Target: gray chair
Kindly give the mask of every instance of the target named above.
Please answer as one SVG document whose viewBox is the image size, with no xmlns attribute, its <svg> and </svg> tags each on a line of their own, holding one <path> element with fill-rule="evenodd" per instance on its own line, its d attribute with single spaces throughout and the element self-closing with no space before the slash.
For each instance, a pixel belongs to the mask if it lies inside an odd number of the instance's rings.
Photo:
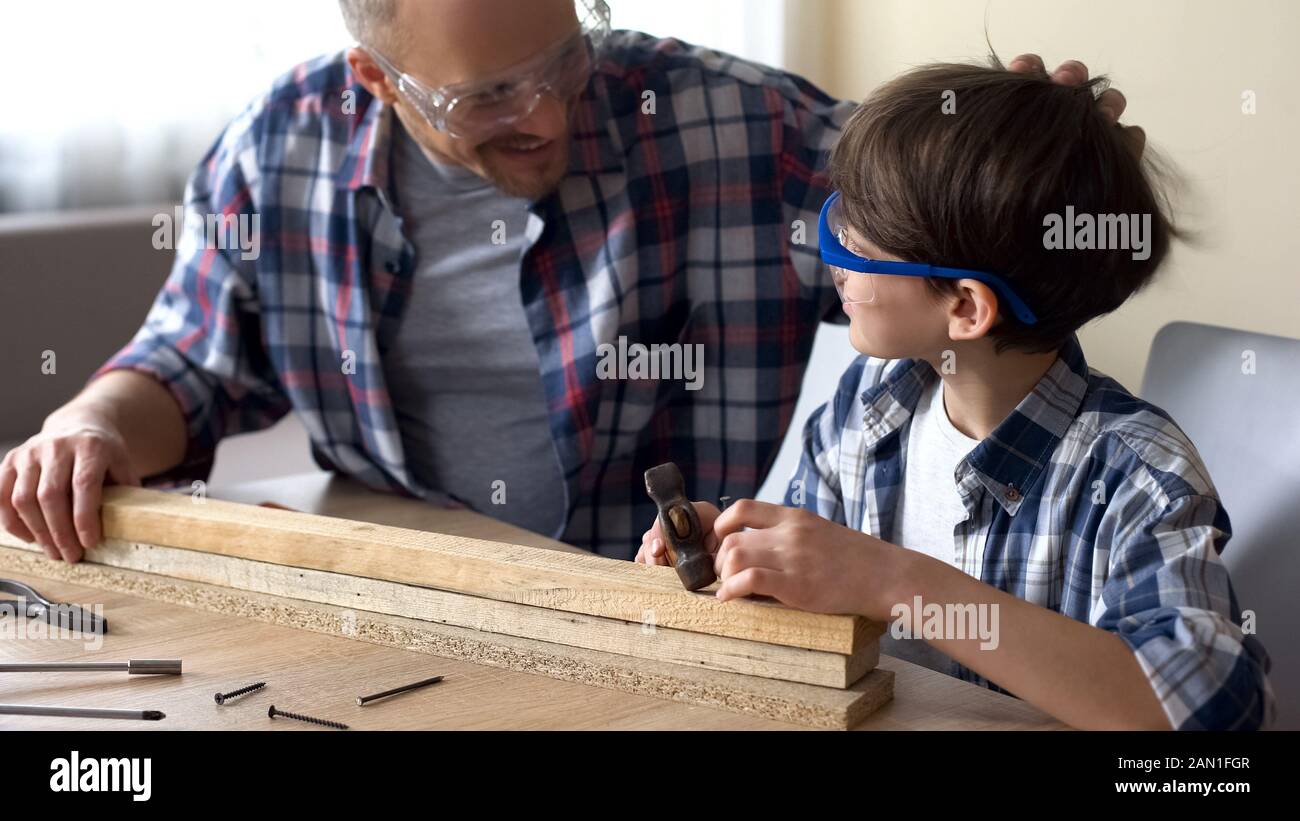
<svg viewBox="0 0 1300 821">
<path fill-rule="evenodd" d="M 1162 328 L 1155 337 L 1143 381 L 1142 396 L 1170 413 L 1198 448 L 1209 469 L 1232 522 L 1233 534 L 1223 554 L 1242 608 L 1255 611 L 1259 637 L 1272 658 L 1271 682 L 1278 702 L 1277 728 L 1300 729 L 1300 534 L 1300 340 L 1177 321 Z"/>
<path fill-rule="evenodd" d="M 170 213 L 171 206 L 146 207 L 0 216 L 0 373 L 5 374 L 5 401 L 0 410 L 0 442 L 17 443 L 39 430 L 45 415 L 77 394 L 90 374 L 134 335 L 171 266 L 172 253 L 154 249 L 152 219 L 156 212 Z M 45 350 L 56 354 L 55 373 L 42 370 Z"/>
</svg>

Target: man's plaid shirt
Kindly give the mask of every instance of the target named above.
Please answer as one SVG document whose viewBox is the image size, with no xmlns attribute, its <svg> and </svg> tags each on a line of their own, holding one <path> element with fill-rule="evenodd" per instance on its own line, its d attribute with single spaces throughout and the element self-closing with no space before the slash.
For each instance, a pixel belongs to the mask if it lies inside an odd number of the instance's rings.
<svg viewBox="0 0 1300 821">
<path fill-rule="evenodd" d="M 643 470 L 671 459 L 681 466 L 694 499 L 754 496 L 790 422 L 817 324 L 838 311 L 838 298 L 811 242 L 827 189 L 817 174 L 853 105 L 831 99 L 795 76 L 647 35 L 616 31 L 575 109 L 570 171 L 554 193 L 530 206 L 529 236 L 537 238 L 522 261 L 520 292 L 539 358 L 550 424 L 567 491 L 568 516 L 562 539 L 611 557 L 631 558 L 656 511 L 644 492 Z M 186 462 L 154 482 L 206 477 L 219 438 L 268 426 L 291 410 L 304 422 L 317 462 L 381 489 L 439 501 L 438 489 L 419 486 L 407 469 L 381 362 L 408 303 L 414 252 L 403 237 L 388 187 L 391 110 L 367 95 L 339 55 L 304 64 L 280 80 L 226 129 L 189 181 L 186 194 L 187 223 L 210 214 L 259 216 L 261 250 L 255 261 L 204 243 L 196 231 L 183 237 L 172 272 L 138 335 L 95 374 L 126 367 L 150 373 L 171 389 L 189 424 Z M 703 345 L 703 389 L 687 391 L 685 380 L 599 379 L 598 345 L 626 343 Z"/>
<path fill-rule="evenodd" d="M 1077 340 L 1072 339 L 1028 397 L 958 465 L 953 478 L 969 517 L 956 526 L 951 547 L 955 565 L 968 574 L 1021 599 L 1115 633 L 1132 648 L 1173 726 L 1186 729 L 1254 729 L 1272 720 L 1274 702 L 1266 677 L 1268 658 L 1256 637 L 1241 632 L 1242 615 L 1220 555 L 1230 535 L 1230 524 L 1205 467 L 1191 442 L 1163 411 L 1133 396 L 1112 379 L 1089 369 Z M 860 358 L 844 373 L 834 398 L 811 415 L 804 431 L 803 458 L 786 495 L 786 504 L 811 510 L 824 517 L 893 543 L 912 415 L 925 388 L 939 376 L 924 361 Z M 953 665 L 955 675 L 988 685 L 970 670 Z"/>
</svg>

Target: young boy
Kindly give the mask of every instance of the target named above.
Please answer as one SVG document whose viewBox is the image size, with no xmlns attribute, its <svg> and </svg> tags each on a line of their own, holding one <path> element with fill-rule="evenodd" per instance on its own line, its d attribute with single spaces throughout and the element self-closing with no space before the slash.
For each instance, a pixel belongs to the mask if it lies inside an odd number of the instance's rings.
<svg viewBox="0 0 1300 821">
<path fill-rule="evenodd" d="M 813 413 L 805 429 L 802 461 L 782 507 L 745 500 L 726 509 L 696 503 L 716 554 L 720 600 L 764 594 L 797 608 L 895 621 L 882 650 L 1012 693 L 1079 728 L 1258 728 L 1272 718 L 1267 656 L 1254 636 L 1242 634 L 1240 610 L 1219 554 L 1231 533 L 1228 518 L 1194 446 L 1167 415 L 1088 367 L 1074 332 L 1087 322 L 1118 307 L 1152 278 L 1174 234 L 1164 199 L 1126 135 L 1095 108 L 1098 78 L 1079 88 L 1053 84 L 1047 76 L 1007 72 L 995 60 L 992 68 L 947 64 L 917 68 L 879 89 L 848 122 L 831 162 L 832 196 L 821 214 L 820 250 L 839 288 L 859 358 L 844 375 L 834 398 Z M 907 628 L 923 624 L 915 610 L 980 615 L 981 631 L 926 626 L 913 638 Z M 658 526 L 646 531 L 638 561 L 666 564 Z"/>
</svg>

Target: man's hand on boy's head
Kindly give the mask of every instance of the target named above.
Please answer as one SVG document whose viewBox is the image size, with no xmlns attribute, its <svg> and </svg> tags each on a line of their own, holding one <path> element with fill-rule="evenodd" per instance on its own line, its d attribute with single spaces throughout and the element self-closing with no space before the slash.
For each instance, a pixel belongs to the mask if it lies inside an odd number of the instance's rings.
<svg viewBox="0 0 1300 821">
<path fill-rule="evenodd" d="M 826 613 L 854 613 L 881 620 L 889 619 L 891 589 L 902 570 L 902 559 L 909 552 L 864 533 L 836 524 L 811 512 L 752 500 L 743 500 L 729 507 L 714 523 L 714 533 L 719 545 L 714 562 L 721 584 L 716 594 L 723 601 L 750 595 L 767 595 L 798 609 Z"/>
<path fill-rule="evenodd" d="M 1098 109 L 1111 121 L 1121 128 L 1125 136 L 1129 139 L 1135 153 L 1140 159 L 1145 145 L 1145 131 L 1137 126 L 1123 126 L 1118 122 L 1126 107 L 1126 97 L 1118 90 L 1110 87 L 1097 98 Z M 1070 86 L 1080 85 L 1089 79 L 1089 71 L 1085 64 L 1076 60 L 1067 60 L 1061 64 L 1049 75 L 1053 81 L 1059 84 Z M 1047 73 L 1043 59 L 1038 54 L 1026 53 L 1013 58 L 1007 65 L 1008 71 L 1032 73 Z"/>
</svg>

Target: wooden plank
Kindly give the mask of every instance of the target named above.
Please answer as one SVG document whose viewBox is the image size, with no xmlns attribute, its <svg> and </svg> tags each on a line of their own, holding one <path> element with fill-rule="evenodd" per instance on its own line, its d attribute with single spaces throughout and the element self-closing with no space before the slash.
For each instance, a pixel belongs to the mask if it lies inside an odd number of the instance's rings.
<svg viewBox="0 0 1300 821">
<path fill-rule="evenodd" d="M 885 626 L 856 616 L 808 613 L 763 600 L 720 602 L 709 592 L 690 593 L 682 589 L 673 570 L 583 554 L 565 554 L 550 550 L 405 529 L 134 488 L 106 487 L 102 512 L 105 537 L 155 545 L 177 547 L 277 564 L 429 587 L 503 601 L 636 622 L 651 618 L 662 627 L 850 655 L 878 638 Z"/>
<path fill-rule="evenodd" d="M 557 679 L 699 705 L 808 726 L 843 729 L 853 726 L 892 699 L 894 673 L 881 669 L 874 670 L 848 689 L 837 689 L 708 670 L 516 637 L 197 583 L 85 562 L 73 565 L 48 560 L 28 550 L 0 548 L 0 567 L 24 574 L 45 577 L 214 612 L 487 665 L 543 675 Z"/>
<path fill-rule="evenodd" d="M 109 539 L 91 552 L 87 560 L 103 565 L 295 599 L 405 617 L 702 668 L 845 689 L 875 667 L 879 657 L 878 641 L 848 655 L 747 641 L 492 600 L 428 588 L 279 565 L 195 551 Z M 22 544 L 7 534 L 0 534 L 0 543 Z M 36 545 L 22 547 L 41 555 Z"/>
<path fill-rule="evenodd" d="M 37 704 L 90 704 L 108 707 L 161 709 L 167 716 L 161 723 L 130 721 L 94 724 L 117 731 L 154 732 L 161 730 L 252 730 L 282 732 L 331 732 L 310 724 L 269 720 L 266 710 L 273 703 L 284 709 L 312 710 L 313 714 L 347 723 L 355 730 L 613 730 L 814 729 L 743 714 L 567 681 L 151 600 L 4 569 L 0 575 L 25 582 L 58 601 L 101 604 L 117 621 L 97 652 L 75 638 L 38 641 L 0 641 L 0 662 L 67 661 L 139 657 L 183 658 L 184 676 L 136 676 L 125 682 L 112 675 L 49 675 L 4 676 L 4 701 Z M 88 727 L 83 719 L 0 715 L 0 738 L 9 730 L 67 730 Z M 434 688 L 358 708 L 355 697 L 441 673 L 448 678 Z M 256 681 L 269 682 L 265 689 L 223 707 L 213 704 L 213 694 Z"/>
<path fill-rule="evenodd" d="M 573 553 L 588 553 L 579 548 L 464 508 L 444 508 L 416 498 L 378 492 L 342 474 L 321 472 L 284 476 L 232 484 L 218 483 L 207 487 L 208 498 L 255 505 L 269 502 L 295 511 L 500 542 L 538 547 Z"/>
</svg>

